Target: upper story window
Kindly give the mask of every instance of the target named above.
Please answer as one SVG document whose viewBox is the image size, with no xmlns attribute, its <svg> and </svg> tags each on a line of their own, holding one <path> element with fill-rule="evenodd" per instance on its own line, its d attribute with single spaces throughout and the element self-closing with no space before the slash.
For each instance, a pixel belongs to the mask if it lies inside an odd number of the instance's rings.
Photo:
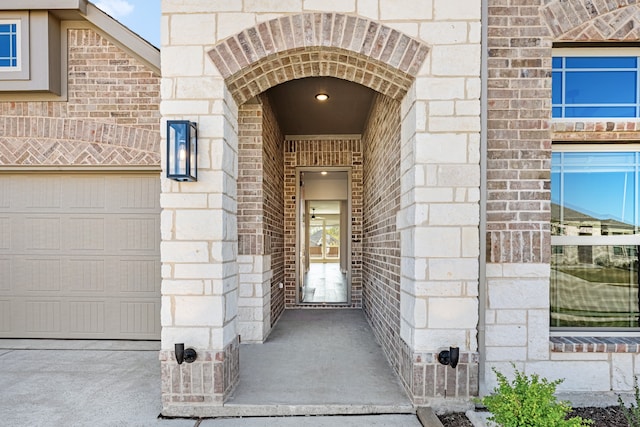
<svg viewBox="0 0 640 427">
<path fill-rule="evenodd" d="M 558 118 L 640 118 L 640 95 L 639 74 L 640 59 L 637 52 L 632 52 L 628 49 L 589 50 L 573 49 L 571 53 L 564 49 L 556 49 L 552 62 L 552 117 Z"/>
<path fill-rule="evenodd" d="M 14 71 L 20 69 L 20 20 L 10 21 L 0 20 L 0 71 Z"/>
</svg>

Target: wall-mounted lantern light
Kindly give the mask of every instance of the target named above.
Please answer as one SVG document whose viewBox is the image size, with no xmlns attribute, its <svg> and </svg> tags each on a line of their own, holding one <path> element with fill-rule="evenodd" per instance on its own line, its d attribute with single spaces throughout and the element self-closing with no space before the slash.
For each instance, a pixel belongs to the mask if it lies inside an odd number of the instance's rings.
<svg viewBox="0 0 640 427">
<path fill-rule="evenodd" d="M 459 348 L 452 346 L 447 350 L 440 351 L 438 355 L 438 360 L 441 364 L 450 366 L 454 369 L 457 365 L 459 360 Z"/>
<path fill-rule="evenodd" d="M 189 181 L 197 181 L 197 130 L 196 123 L 185 120 L 179 120 L 173 121 L 167 121 L 167 178 L 182 182 Z"/>
<path fill-rule="evenodd" d="M 192 363 L 197 359 L 197 353 L 193 348 L 189 348 L 185 349 L 184 343 L 175 343 L 175 354 L 176 360 L 179 365 L 183 363 L 183 362 Z"/>
</svg>

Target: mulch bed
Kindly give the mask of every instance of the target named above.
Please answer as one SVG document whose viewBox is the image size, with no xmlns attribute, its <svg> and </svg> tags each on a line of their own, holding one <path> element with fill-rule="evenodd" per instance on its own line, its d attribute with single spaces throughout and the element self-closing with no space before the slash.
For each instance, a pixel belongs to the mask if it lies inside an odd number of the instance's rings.
<svg viewBox="0 0 640 427">
<path fill-rule="evenodd" d="M 620 408 L 616 406 L 602 408 L 594 407 L 575 408 L 569 415 L 569 417 L 579 416 L 586 419 L 590 419 L 594 421 L 591 427 L 629 427 L 629 426 Z M 473 427 L 473 425 L 463 413 L 452 413 L 438 416 L 444 427 Z"/>
</svg>

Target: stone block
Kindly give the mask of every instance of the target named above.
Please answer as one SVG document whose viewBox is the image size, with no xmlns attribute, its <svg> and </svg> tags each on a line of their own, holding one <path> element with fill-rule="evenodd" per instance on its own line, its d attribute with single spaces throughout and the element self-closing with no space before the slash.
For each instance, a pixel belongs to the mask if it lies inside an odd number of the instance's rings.
<svg viewBox="0 0 640 427">
<path fill-rule="evenodd" d="M 496 323 L 506 325 L 511 325 L 515 324 L 526 325 L 527 321 L 527 314 L 528 314 L 526 310 L 512 310 L 505 309 L 501 310 L 495 310 Z"/>
<path fill-rule="evenodd" d="M 458 225 L 462 226 L 479 225 L 479 208 L 478 204 L 458 203 L 451 203 L 447 204 L 443 203 L 435 203 L 430 206 L 429 217 L 429 224 L 433 226 L 443 225 L 448 226 Z"/>
<path fill-rule="evenodd" d="M 337 12 L 354 13 L 356 10 L 356 0 L 303 0 L 303 11 L 324 11 Z"/>
<path fill-rule="evenodd" d="M 224 88 L 224 82 L 221 78 L 183 77 L 177 79 L 175 84 L 176 88 L 176 97 L 179 99 L 197 99 L 216 97 L 217 94 L 222 95 Z M 198 122 L 199 129 L 202 128 L 202 123 L 200 118 Z M 207 136 L 207 133 L 203 133 L 203 136 Z M 204 123 L 207 123 L 205 119 Z"/>
<path fill-rule="evenodd" d="M 175 280 L 163 279 L 161 286 L 162 295 L 202 295 L 204 291 L 204 285 L 202 280 Z"/>
<path fill-rule="evenodd" d="M 161 333 L 161 346 L 163 350 L 167 350 L 174 351 L 174 347 L 175 343 L 184 343 L 186 347 L 193 347 L 199 349 L 208 349 L 210 346 L 210 328 L 206 327 L 163 327 Z"/>
<path fill-rule="evenodd" d="M 429 103 L 428 110 L 430 116 L 454 116 L 455 107 L 456 103 L 453 101 L 433 101 Z"/>
<path fill-rule="evenodd" d="M 167 296 L 161 296 L 161 323 L 162 327 L 171 326 L 173 325 L 172 306 L 173 308 L 172 302 L 172 298 Z"/>
<path fill-rule="evenodd" d="M 416 141 L 415 158 L 416 162 L 433 164 L 452 163 L 456 164 L 467 163 L 467 135 L 460 133 L 434 134 L 425 133 L 416 135 Z"/>
<path fill-rule="evenodd" d="M 243 301 L 244 297 L 253 297 L 254 295 L 254 288 L 252 283 L 249 283 L 243 282 L 243 278 L 241 275 L 241 281 L 239 285 L 239 294 L 240 298 L 239 303 L 241 306 Z"/>
<path fill-rule="evenodd" d="M 481 2 L 474 0 L 434 0 L 434 20 L 475 20 L 479 21 L 481 17 Z"/>
<path fill-rule="evenodd" d="M 480 116 L 480 100 L 456 100 L 455 103 L 455 114 L 459 116 Z"/>
<path fill-rule="evenodd" d="M 493 309 L 549 309 L 549 285 L 548 281 L 536 279 L 524 279 L 520 280 L 514 279 L 488 279 L 487 282 L 489 307 Z"/>
<path fill-rule="evenodd" d="M 487 347 L 485 353 L 485 360 L 492 362 L 504 362 L 521 361 L 525 361 L 527 356 L 527 349 L 524 347 Z"/>
<path fill-rule="evenodd" d="M 174 320 L 176 326 L 222 326 L 224 323 L 225 309 L 224 305 L 225 299 L 221 296 L 174 296 Z"/>
<path fill-rule="evenodd" d="M 528 356 L 529 360 L 549 360 L 549 310 L 548 309 L 532 310 L 527 310 L 528 322 L 527 326 L 528 330 Z"/>
<path fill-rule="evenodd" d="M 613 353 L 611 356 L 611 370 L 612 376 L 611 381 L 613 390 L 631 392 L 634 388 L 634 361 L 633 359 L 634 355 L 630 353 Z"/>
<path fill-rule="evenodd" d="M 205 56 L 202 46 L 164 46 L 161 51 L 162 70 L 163 78 L 186 76 L 203 76 L 203 63 Z M 183 111 L 183 114 L 187 114 L 192 115 L 197 113 L 190 111 Z M 190 58 L 186 62 L 185 58 Z"/>
<path fill-rule="evenodd" d="M 168 193 L 162 193 L 160 196 L 160 203 L 163 208 L 183 208 L 198 209 L 207 207 L 207 194 Z"/>
<path fill-rule="evenodd" d="M 443 187 L 420 187 L 422 188 L 415 188 L 416 200 L 423 201 L 429 201 L 430 203 L 453 202 L 454 200 L 454 195 L 453 188 Z M 416 222 L 416 225 L 420 225 L 428 219 L 427 215 L 421 223 Z"/>
<path fill-rule="evenodd" d="M 436 45 L 432 47 L 431 54 L 432 65 L 431 69 L 433 76 L 443 76 L 447 77 L 460 76 L 478 76 L 480 72 L 480 44 L 457 44 L 455 45 Z M 464 61 L 459 59 L 464 57 Z"/>
<path fill-rule="evenodd" d="M 611 391 L 610 367 L 608 362 L 602 361 L 574 361 L 562 363 L 557 361 L 552 362 L 535 362 L 527 364 L 527 374 L 537 373 L 542 376 L 550 380 L 561 379 L 565 379 L 557 388 L 557 392 L 569 392 L 580 391 L 584 392 L 593 391 Z"/>
<path fill-rule="evenodd" d="M 442 100 L 465 99 L 466 79 L 459 77 L 442 78 L 432 77 L 418 77 L 416 80 L 416 97 L 421 100 Z"/>
<path fill-rule="evenodd" d="M 462 227 L 462 257 L 478 257 L 480 250 L 479 235 L 479 231 L 477 227 Z"/>
<path fill-rule="evenodd" d="M 167 263 L 177 262 L 186 263 L 209 262 L 209 255 L 208 244 L 205 242 L 189 242 L 163 241 L 161 244 L 161 258 L 162 262 Z"/>
<path fill-rule="evenodd" d="M 222 40 L 226 38 L 237 34 L 247 28 L 253 27 L 256 23 L 256 15 L 253 13 L 218 13 L 217 40 Z"/>
<path fill-rule="evenodd" d="M 432 0 L 411 1 L 409 0 L 387 0 L 379 3 L 380 11 L 380 19 L 384 21 L 405 20 L 409 20 L 413 21 L 420 20 L 430 20 L 432 17 Z"/>
<path fill-rule="evenodd" d="M 244 0 L 244 12 L 251 12 L 270 13 L 277 12 L 288 12 L 293 13 L 302 11 L 302 0 Z"/>
<path fill-rule="evenodd" d="M 181 0 L 162 0 L 162 10 L 163 14 L 178 13 L 218 12 L 231 11 L 238 11 L 242 10 L 243 0 L 229 0 L 212 2 L 211 0 L 191 0 L 187 1 Z"/>
<path fill-rule="evenodd" d="M 416 329 L 414 335 L 414 346 L 413 350 L 416 352 L 437 352 L 450 346 L 458 346 L 461 351 L 465 351 L 467 347 L 467 331 L 460 329 L 443 329 L 443 330 L 429 328 L 431 329 Z"/>
<path fill-rule="evenodd" d="M 208 264 L 202 263 L 200 264 L 175 264 L 174 269 L 174 279 L 222 279 L 222 266 L 219 264 Z"/>
<path fill-rule="evenodd" d="M 428 122 L 428 130 L 431 132 L 480 132 L 480 120 L 479 116 L 464 116 L 458 115 L 453 117 L 438 117 L 430 116 Z"/>
<path fill-rule="evenodd" d="M 201 210 L 183 209 L 175 211 L 175 229 L 176 239 L 181 240 L 195 240 L 199 241 L 206 240 L 223 240 L 223 212 L 218 210 Z"/>
<path fill-rule="evenodd" d="M 495 325 L 487 325 L 485 331 L 485 341 L 487 347 L 507 347 L 520 346 L 525 347 L 527 343 L 527 328 L 523 325 L 504 325 L 499 324 Z"/>
<path fill-rule="evenodd" d="M 378 0 L 357 0 L 357 14 L 364 17 L 374 20 L 379 20 L 379 15 Z"/>
<path fill-rule="evenodd" d="M 524 278 L 524 277 L 548 279 L 550 276 L 550 264 L 532 263 L 506 263 L 502 265 L 503 277 Z"/>
<path fill-rule="evenodd" d="M 216 15 L 213 13 L 208 14 L 198 13 L 190 14 L 175 14 L 171 16 L 171 22 L 170 43 L 172 46 L 181 45 L 213 45 L 216 41 Z"/>
<path fill-rule="evenodd" d="M 417 297 L 449 297 L 462 296 L 462 283 L 458 281 L 446 282 L 442 282 L 418 282 L 415 286 L 415 292 Z"/>
<path fill-rule="evenodd" d="M 478 322 L 478 302 L 476 298 L 436 298 L 429 298 L 428 309 L 428 324 L 429 328 L 444 329 L 474 329 Z"/>
<path fill-rule="evenodd" d="M 210 105 L 210 102 L 206 100 L 163 100 L 160 105 L 160 111 L 165 117 L 170 118 L 173 116 L 181 117 L 185 116 L 202 115 L 208 114 Z"/>
<path fill-rule="evenodd" d="M 420 26 L 420 38 L 432 46 L 435 45 L 442 44 L 446 45 L 463 43 L 467 43 L 468 39 L 467 34 L 468 36 L 467 22 L 460 21 L 444 22 L 423 22 Z"/>
<path fill-rule="evenodd" d="M 447 164 L 434 167 L 433 171 L 438 185 L 446 187 L 450 186 L 457 187 L 478 187 L 479 183 L 479 165 L 445 165 Z"/>
<path fill-rule="evenodd" d="M 429 259 L 429 280 L 444 280 L 448 281 L 455 280 L 477 280 L 478 276 L 478 259 L 434 259 Z"/>
<path fill-rule="evenodd" d="M 416 246 L 414 255 L 417 257 L 439 257 L 443 258 L 450 257 L 456 257 L 460 256 L 461 245 L 460 240 L 460 229 L 455 227 L 419 227 L 415 229 L 415 241 Z"/>
</svg>

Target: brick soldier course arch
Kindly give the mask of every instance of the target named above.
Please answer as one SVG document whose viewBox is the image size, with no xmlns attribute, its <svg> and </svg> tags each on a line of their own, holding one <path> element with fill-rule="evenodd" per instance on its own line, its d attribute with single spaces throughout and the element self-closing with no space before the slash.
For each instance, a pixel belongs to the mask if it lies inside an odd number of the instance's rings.
<svg viewBox="0 0 640 427">
<path fill-rule="evenodd" d="M 219 69 L 236 102 L 240 104 L 274 86 L 292 79 L 315 76 L 330 76 L 358 83 L 398 100 L 403 98 L 429 52 L 427 45 L 386 26 L 357 16 L 333 13 L 306 13 L 274 19 L 243 31 L 218 43 L 208 54 Z"/>
<path fill-rule="evenodd" d="M 541 9 L 542 15 L 555 41 L 637 41 L 640 37 L 640 16 L 638 16 L 638 0 L 611 2 L 585 0 L 569 1 L 554 0 Z"/>
</svg>

